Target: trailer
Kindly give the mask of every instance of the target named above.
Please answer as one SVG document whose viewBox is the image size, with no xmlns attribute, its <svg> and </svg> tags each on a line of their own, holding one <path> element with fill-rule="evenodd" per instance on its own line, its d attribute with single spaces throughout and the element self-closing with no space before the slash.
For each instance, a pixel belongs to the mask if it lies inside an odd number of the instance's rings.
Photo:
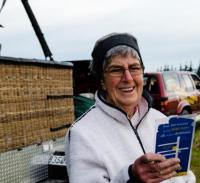
<svg viewBox="0 0 200 183">
<path fill-rule="evenodd" d="M 75 118 L 74 114 L 73 71 L 73 64 L 69 62 L 59 62 L 54 60 L 51 52 L 47 44 L 43 34 L 27 0 L 21 0 L 24 7 L 30 20 L 36 35 L 39 41 L 45 56 L 45 60 L 37 59 L 32 59 L 9 57 L 0 56 L 0 168 L 0 183 L 26 183 L 49 182 L 68 182 L 64 151 L 65 141 L 65 136 L 69 127 Z M 6 1 L 4 0 L 4 5 Z"/>
<path fill-rule="evenodd" d="M 0 173 L 0 183 L 9 183 L 14 182 L 18 183 L 26 182 L 35 183 L 49 178 L 67 180 L 66 170 L 64 156 L 64 139 L 68 128 L 74 120 L 73 85 L 72 71 L 73 65 L 69 63 L 46 61 L 31 59 L 4 57 L 0 57 L 0 164 L 1 168 Z M 60 171 L 56 171 L 55 167 Z"/>
</svg>

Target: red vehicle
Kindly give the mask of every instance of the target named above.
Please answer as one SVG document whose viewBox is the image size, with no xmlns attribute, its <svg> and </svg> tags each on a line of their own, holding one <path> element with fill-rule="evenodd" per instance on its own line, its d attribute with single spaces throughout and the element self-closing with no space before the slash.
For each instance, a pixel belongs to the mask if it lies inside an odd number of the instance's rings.
<svg viewBox="0 0 200 183">
<path fill-rule="evenodd" d="M 194 73 L 181 71 L 167 71 L 163 72 L 157 72 L 145 73 L 144 76 L 144 89 L 146 89 L 151 95 L 153 99 L 153 107 L 159 110 L 165 114 L 168 115 L 172 115 L 189 114 L 194 113 L 198 111 L 200 111 L 200 92 L 197 88 L 193 79 L 192 75 L 196 75 Z"/>
</svg>

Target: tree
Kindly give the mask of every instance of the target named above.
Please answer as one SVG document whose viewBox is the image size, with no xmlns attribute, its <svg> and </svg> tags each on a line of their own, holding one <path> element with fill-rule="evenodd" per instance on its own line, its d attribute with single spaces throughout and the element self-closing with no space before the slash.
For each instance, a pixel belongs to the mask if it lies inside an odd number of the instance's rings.
<svg viewBox="0 0 200 183">
<path fill-rule="evenodd" d="M 188 66 L 188 62 L 187 64 L 186 62 L 184 67 L 182 67 L 182 64 L 179 69 L 181 71 L 191 71 L 192 72 L 194 70 L 192 65 L 192 61 L 191 60 Z"/>
<path fill-rule="evenodd" d="M 187 70 L 192 72 L 193 71 L 192 62 L 190 60 L 190 64 L 188 68 L 189 69 Z"/>
<path fill-rule="evenodd" d="M 180 63 L 179 71 L 182 71 L 183 69 L 181 64 Z"/>
<path fill-rule="evenodd" d="M 180 63 L 179 67 L 178 69 L 172 65 L 169 66 L 167 63 L 166 65 L 159 67 L 161 68 L 156 70 L 163 72 L 161 71 L 177 71 L 175 70 L 183 71 L 187 71 L 194 72 L 198 71 L 200 76 L 200 62 L 197 70 L 196 66 L 194 69 L 193 66 L 192 61 L 189 62 L 185 62 L 184 66 Z"/>
<path fill-rule="evenodd" d="M 164 65 L 164 67 L 163 71 L 169 71 L 170 69 L 169 70 L 169 65 Z"/>
</svg>

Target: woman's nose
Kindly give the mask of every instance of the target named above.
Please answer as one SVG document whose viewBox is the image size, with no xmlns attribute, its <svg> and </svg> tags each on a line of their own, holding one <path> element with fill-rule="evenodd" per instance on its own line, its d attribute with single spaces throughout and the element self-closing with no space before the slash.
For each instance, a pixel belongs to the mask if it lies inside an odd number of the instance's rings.
<svg viewBox="0 0 200 183">
<path fill-rule="evenodd" d="M 125 81 L 133 80 L 133 78 L 129 70 L 130 69 L 125 69 L 123 74 L 122 79 Z"/>
</svg>

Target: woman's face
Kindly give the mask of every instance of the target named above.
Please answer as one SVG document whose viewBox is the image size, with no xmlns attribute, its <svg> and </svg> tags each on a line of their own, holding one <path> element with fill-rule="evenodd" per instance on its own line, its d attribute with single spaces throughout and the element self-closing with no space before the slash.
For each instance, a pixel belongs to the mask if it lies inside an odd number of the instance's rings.
<svg viewBox="0 0 200 183">
<path fill-rule="evenodd" d="M 107 102 L 120 108 L 129 114 L 130 113 L 134 113 L 134 109 L 137 105 L 141 97 L 143 89 L 143 68 L 141 71 L 141 67 L 140 62 L 138 59 L 134 58 L 130 55 L 125 56 L 127 57 L 117 56 L 113 57 L 110 64 L 107 67 L 103 75 L 103 82 L 102 86 L 103 88 L 106 92 L 106 100 Z M 123 74 L 121 71 L 121 77 L 119 74 L 115 74 L 120 72 L 120 68 L 125 69 Z M 137 70 L 140 68 L 140 71 Z M 130 71 L 128 69 L 129 67 Z"/>
</svg>

